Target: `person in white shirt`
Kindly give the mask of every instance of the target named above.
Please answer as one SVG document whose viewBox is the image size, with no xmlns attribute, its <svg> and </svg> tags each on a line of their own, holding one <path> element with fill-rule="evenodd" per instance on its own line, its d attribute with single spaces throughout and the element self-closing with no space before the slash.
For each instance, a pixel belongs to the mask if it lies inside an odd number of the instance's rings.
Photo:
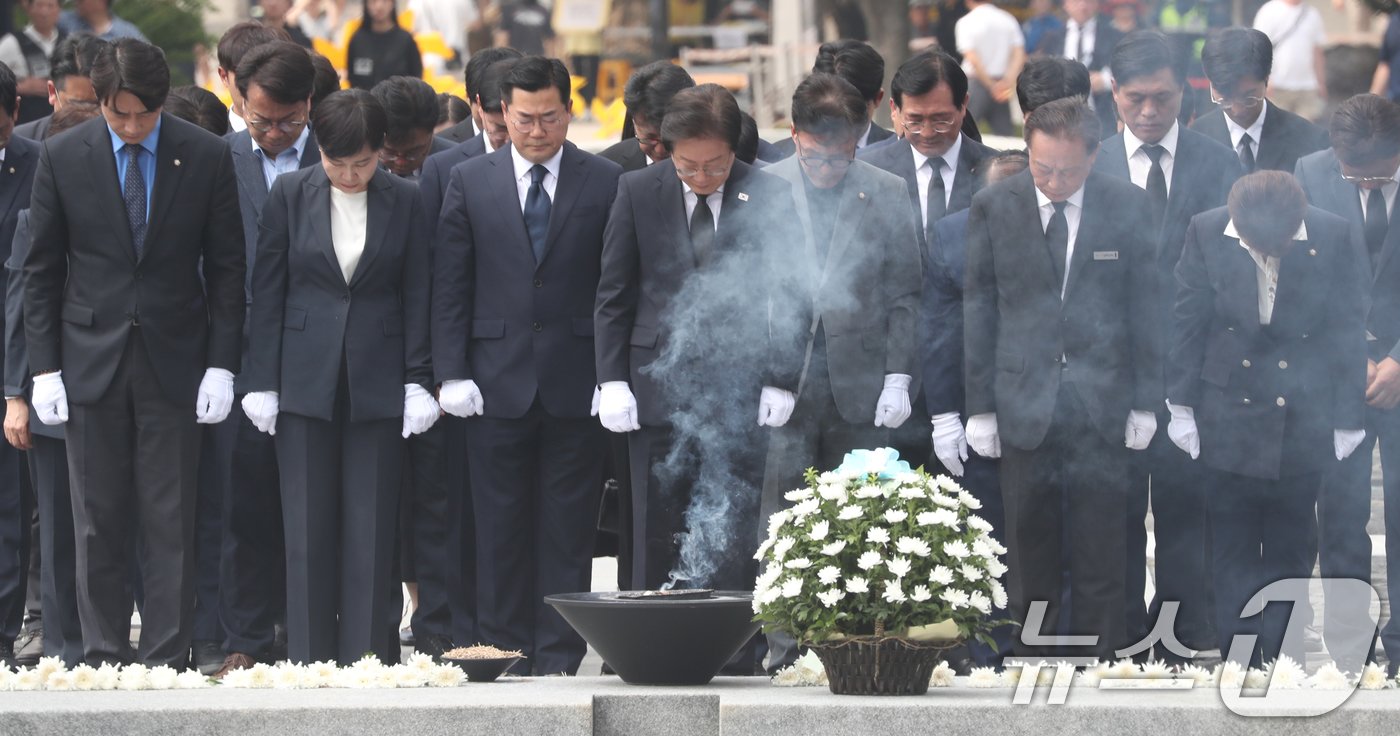
<svg viewBox="0 0 1400 736">
<path fill-rule="evenodd" d="M 1324 49 L 1326 38 L 1322 18 L 1317 10 L 1303 0 L 1269 0 L 1259 9 L 1252 26 L 1268 35 L 1274 47 L 1272 72 L 1270 76 L 1269 97 L 1281 107 L 1310 120 L 1317 120 L 1323 112 L 1327 95 Z"/>
<path fill-rule="evenodd" d="M 54 108 L 48 99 L 48 85 L 50 73 L 50 59 L 58 42 L 64 35 L 57 27 L 60 7 L 58 0 L 28 0 L 23 4 L 30 22 L 21 32 L 12 32 L 0 39 L 0 61 L 13 70 L 19 79 L 18 90 L 21 100 L 18 122 L 22 124 L 52 113 Z"/>
<path fill-rule="evenodd" d="M 1024 38 L 1019 24 L 1013 16 L 990 2 L 968 0 L 969 12 L 957 21 L 955 32 L 957 51 L 963 56 L 963 68 L 972 81 L 970 105 L 975 118 L 987 121 L 996 135 L 1008 135 L 1012 133 L 1009 102 L 1014 93 L 1015 81 L 1025 60 Z"/>
</svg>

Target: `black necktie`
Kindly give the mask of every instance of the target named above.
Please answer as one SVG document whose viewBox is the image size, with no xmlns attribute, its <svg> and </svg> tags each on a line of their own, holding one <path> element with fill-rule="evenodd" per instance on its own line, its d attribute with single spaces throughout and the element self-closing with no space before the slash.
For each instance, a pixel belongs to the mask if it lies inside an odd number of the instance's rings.
<svg viewBox="0 0 1400 736">
<path fill-rule="evenodd" d="M 124 180 L 123 193 L 135 255 L 139 259 L 143 253 L 147 224 L 147 200 L 145 180 L 140 165 L 140 156 L 144 149 L 138 144 L 126 144 L 123 149 L 127 156 L 127 165 Z"/>
<path fill-rule="evenodd" d="M 941 157 L 932 157 L 927 160 L 928 165 L 932 170 L 926 203 L 925 236 L 927 241 L 935 223 L 946 214 L 946 190 L 941 171 L 946 161 Z"/>
<path fill-rule="evenodd" d="M 1240 141 L 1238 152 L 1240 161 L 1246 174 L 1253 173 L 1256 167 L 1256 161 L 1252 146 L 1254 142 L 1251 136 L 1245 132 Z"/>
<path fill-rule="evenodd" d="M 1054 210 L 1045 231 L 1047 243 L 1058 283 L 1063 290 L 1067 268 L 1069 230 L 1065 212 L 1066 202 L 1052 202 Z"/>
<path fill-rule="evenodd" d="M 1149 157 L 1152 163 L 1147 177 L 1146 190 L 1149 196 L 1154 233 L 1161 228 L 1167 206 L 1168 195 L 1165 174 L 1161 164 L 1161 159 L 1167 150 L 1162 146 L 1148 144 L 1141 148 Z"/>
<path fill-rule="evenodd" d="M 524 220 L 537 264 L 544 259 L 551 207 L 551 201 L 543 186 L 543 180 L 547 170 L 543 165 L 537 164 L 530 169 L 531 184 L 528 190 L 523 211 Z"/>
<path fill-rule="evenodd" d="M 708 196 L 696 193 L 697 201 L 690 219 L 690 233 L 693 247 L 699 264 L 704 265 L 709 262 L 715 236 L 715 230 L 713 214 L 707 203 Z"/>
<path fill-rule="evenodd" d="M 1087 62 L 1085 59 L 1084 43 L 1085 29 L 1083 25 L 1076 24 L 1076 35 L 1077 39 L 1076 46 L 1076 54 L 1074 60 L 1087 66 Z"/>
<path fill-rule="evenodd" d="M 1381 187 L 1369 189 L 1365 216 L 1364 233 L 1371 261 L 1373 267 L 1377 264 L 1386 236 L 1388 228 L 1388 221 L 1385 197 Z"/>
</svg>

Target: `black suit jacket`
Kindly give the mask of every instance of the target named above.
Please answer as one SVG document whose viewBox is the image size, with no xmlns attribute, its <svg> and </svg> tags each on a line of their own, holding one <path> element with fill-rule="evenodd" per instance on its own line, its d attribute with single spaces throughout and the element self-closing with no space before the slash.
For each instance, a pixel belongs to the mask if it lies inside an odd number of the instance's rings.
<svg viewBox="0 0 1400 736">
<path fill-rule="evenodd" d="M 167 400 L 192 405 L 207 367 L 240 371 L 244 310 L 245 253 L 236 179 L 229 150 L 224 140 L 173 116 L 162 113 L 146 238 L 142 258 L 135 257 L 108 126 L 100 116 L 43 145 L 29 213 L 34 242 L 24 265 L 26 338 L 33 372 L 61 369 L 69 401 L 79 404 L 92 403 L 105 394 L 138 318 L 145 347 Z"/>
<path fill-rule="evenodd" d="M 690 237 L 681 184 L 671 160 L 622 175 L 607 227 L 594 319 L 598 381 L 628 381 L 638 404 L 641 425 L 666 426 L 676 407 L 668 402 L 651 367 L 662 356 L 676 357 L 682 368 L 698 360 L 713 358 L 716 346 L 729 346 L 734 340 L 718 334 L 712 340 L 688 321 L 695 317 L 669 308 L 688 285 L 705 283 L 704 276 L 717 274 L 730 281 L 713 295 L 689 293 L 692 298 L 705 299 L 710 311 L 718 301 L 732 327 L 763 335 L 755 344 L 742 345 L 761 364 L 750 365 L 746 355 L 733 367 L 753 374 L 714 376 L 714 386 L 737 386 L 742 395 L 734 399 L 756 402 L 764 384 L 797 392 L 805 342 L 811 322 L 810 293 L 792 264 L 799 263 L 800 237 L 790 216 L 795 209 L 789 185 L 779 178 L 736 160 L 725 184 L 711 263 L 700 268 Z M 670 343 L 681 332 L 687 339 L 674 349 Z"/>
<path fill-rule="evenodd" d="M 468 118 L 449 128 L 448 128 L 437 134 L 437 137 L 443 138 L 454 143 L 462 143 L 480 134 L 476 131 L 472 118 Z"/>
<path fill-rule="evenodd" d="M 1388 356 L 1400 361 L 1400 259 L 1396 256 L 1400 247 L 1400 228 L 1392 218 L 1376 267 L 1371 267 L 1364 242 L 1360 245 L 1363 265 L 1369 277 L 1369 300 L 1367 329 L 1375 339 L 1370 346 L 1370 357 L 1378 361 Z M 1357 186 L 1343 180 L 1339 162 L 1330 148 L 1299 159 L 1295 174 L 1312 205 L 1337 215 L 1351 223 L 1362 226 L 1364 222 Z"/>
<path fill-rule="evenodd" d="M 639 143 L 636 138 L 628 138 L 610 146 L 602 151 L 598 155 L 621 166 L 624 172 L 629 172 L 645 168 L 648 165 L 646 155 L 641 151 Z"/>
<path fill-rule="evenodd" d="M 1064 299 L 1052 265 L 1030 173 L 1024 172 L 975 195 L 970 212 L 964 305 L 967 415 L 996 412 L 1001 440 L 1026 451 L 1039 447 L 1049 430 L 1062 381 L 1072 382 L 1104 440 L 1121 444 L 1129 410 L 1155 411 L 1163 403 L 1159 331 L 1153 328 L 1157 307 L 1150 241 L 1141 238 L 1147 205 L 1145 193 L 1131 184 L 1094 172 L 1086 180 L 1082 215 L 1071 260 Z"/>
<path fill-rule="evenodd" d="M 446 150 L 430 155 L 424 163 L 418 180 L 423 212 L 429 219 L 429 233 L 435 233 L 440 215 L 442 202 L 447 188 L 449 172 L 458 165 L 485 152 L 484 134 L 479 134 Z"/>
<path fill-rule="evenodd" d="M 1267 108 L 1259 140 L 1256 144 L 1256 170 L 1266 169 L 1293 172 L 1299 159 L 1307 155 L 1331 147 L 1326 130 L 1270 102 L 1266 102 Z M 1234 150 L 1223 110 L 1218 109 L 1199 118 L 1191 125 L 1191 129 L 1208 137 Z"/>
<path fill-rule="evenodd" d="M 416 383 L 432 391 L 429 339 L 429 245 L 415 184 L 378 169 L 369 183 L 367 231 L 363 253 L 348 285 L 337 260 L 331 234 L 331 184 L 322 166 L 283 175 L 276 180 L 263 210 L 254 275 L 254 299 L 250 320 L 252 352 L 246 384 L 246 391 L 279 391 L 281 411 L 324 420 L 331 420 L 341 379 L 347 381 L 351 422 L 402 417 L 405 384 Z"/>
<path fill-rule="evenodd" d="M 51 114 L 14 127 L 14 135 L 22 137 L 32 141 L 39 142 L 44 140 L 51 125 L 52 119 Z"/>
<path fill-rule="evenodd" d="M 924 203 L 920 200 L 911 144 L 906 140 L 902 139 L 875 147 L 868 146 L 857 153 L 857 158 L 902 177 L 906 183 L 911 205 L 916 213 L 920 213 L 916 223 L 921 245 L 924 243 L 922 214 L 925 210 Z M 944 216 L 968 208 L 974 195 L 981 187 L 981 180 L 978 174 L 982 161 L 996 151 L 963 135 L 952 188 Z"/>
<path fill-rule="evenodd" d="M 592 309 L 597 291 L 605 227 L 622 170 L 615 164 L 565 142 L 552 204 L 544 259 L 536 262 L 519 201 L 512 150 L 505 148 L 452 168 L 434 248 L 433 307 L 433 351 L 437 381 L 474 379 L 483 396 L 485 417 L 520 418 L 537 398 L 550 416 L 587 418 L 595 377 Z"/>
<path fill-rule="evenodd" d="M 27 402 L 31 396 L 32 382 L 24 331 L 24 283 L 22 267 L 30 247 L 30 234 L 28 210 L 17 212 L 12 248 L 5 265 L 7 275 L 5 305 L 4 348 L 4 389 L 6 396 L 24 396 Z M 47 425 L 41 422 L 30 403 L 29 426 L 31 432 L 49 438 L 62 440 L 66 436 L 62 425 Z"/>
<path fill-rule="evenodd" d="M 965 407 L 964 376 L 964 339 L 963 310 L 964 278 L 967 256 L 967 233 L 970 211 L 964 210 L 942 218 L 934 225 L 932 238 L 923 249 L 922 311 L 919 341 L 923 388 L 927 412 L 931 416 L 952 412 L 962 413 Z"/>
<path fill-rule="evenodd" d="M 1231 216 L 1224 207 L 1194 217 L 1186 237 L 1184 253 L 1176 271 L 1180 287 L 1175 309 L 1176 330 L 1171 352 L 1169 400 L 1176 404 L 1193 407 L 1201 441 L 1200 460 L 1214 468 L 1247 476 L 1271 479 L 1303 472 L 1316 472 L 1333 462 L 1333 430 L 1363 428 L 1365 416 L 1364 264 L 1359 262 L 1363 247 L 1360 226 L 1312 206 L 1304 217 L 1307 239 L 1298 242 L 1281 258 L 1276 299 L 1269 326 L 1260 325 L 1256 264 L 1237 239 L 1222 234 Z"/>
<path fill-rule="evenodd" d="M 1094 46 L 1089 62 L 1085 65 L 1090 72 L 1099 72 L 1109 65 L 1114 47 L 1125 34 L 1113 26 L 1111 19 L 1100 14 L 1095 21 Z M 1111 90 L 1093 94 L 1094 106 L 1102 125 L 1103 134 L 1106 138 L 1116 130 L 1116 114 Z M 1066 58 L 1065 44 L 1067 37 L 1067 27 L 1062 27 L 1046 33 L 1035 51 L 1053 57 Z"/>
</svg>

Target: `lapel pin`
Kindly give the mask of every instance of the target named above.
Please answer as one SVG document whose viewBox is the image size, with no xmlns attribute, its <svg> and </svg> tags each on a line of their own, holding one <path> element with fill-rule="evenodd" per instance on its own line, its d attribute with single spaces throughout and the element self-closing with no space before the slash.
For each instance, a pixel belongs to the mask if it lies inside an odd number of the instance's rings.
<svg viewBox="0 0 1400 736">
<path fill-rule="evenodd" d="M 749 200 L 749 196 L 745 193 L 741 192 L 737 194 L 737 198 L 739 201 L 746 202 Z"/>
<path fill-rule="evenodd" d="M 862 200 L 866 199 L 866 195 L 864 192 L 860 192 L 857 197 Z"/>
<path fill-rule="evenodd" d="M 1309 253 L 1310 256 L 1315 256 L 1318 254 L 1317 253 L 1316 249 L 1309 249 L 1308 253 Z"/>
<path fill-rule="evenodd" d="M 181 161 L 179 159 L 175 159 L 174 158 L 173 163 L 177 167 L 181 165 Z"/>
</svg>

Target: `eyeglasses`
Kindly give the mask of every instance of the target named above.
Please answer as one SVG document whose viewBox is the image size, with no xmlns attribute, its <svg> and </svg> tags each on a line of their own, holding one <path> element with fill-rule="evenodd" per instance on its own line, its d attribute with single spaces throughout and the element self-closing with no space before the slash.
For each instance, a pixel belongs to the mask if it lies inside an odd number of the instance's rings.
<svg viewBox="0 0 1400 736">
<path fill-rule="evenodd" d="M 702 173 L 708 177 L 721 178 L 727 178 L 734 162 L 733 153 L 728 161 L 723 167 L 683 168 L 677 161 L 676 172 L 680 178 L 685 179 L 696 177 Z"/>
<path fill-rule="evenodd" d="M 834 171 L 846 171 L 853 163 L 854 159 L 854 155 L 850 156 L 832 157 L 810 156 L 805 155 L 800 144 L 797 148 L 799 156 L 799 160 L 805 165 L 810 168 L 816 169 L 824 165 L 829 167 Z"/>
<path fill-rule="evenodd" d="M 1217 95 L 1213 90 L 1211 93 L 1211 101 L 1215 104 L 1224 107 L 1228 106 L 1231 107 L 1239 106 L 1248 107 L 1254 107 L 1264 102 L 1264 98 L 1257 96 L 1246 96 L 1233 98 L 1229 98 Z"/>
<path fill-rule="evenodd" d="M 420 162 L 427 157 L 427 150 L 423 150 L 417 153 L 412 154 L 396 151 L 384 146 L 379 153 L 381 160 L 388 161 L 398 161 L 409 164 Z"/>
<path fill-rule="evenodd" d="M 1347 182 L 1358 185 L 1374 185 L 1379 184 L 1381 185 L 1388 184 L 1395 180 L 1395 176 L 1381 176 L 1367 177 L 1342 174 L 1342 178 Z"/>
<path fill-rule="evenodd" d="M 924 132 L 926 128 L 934 133 L 941 134 L 949 132 L 957 126 L 957 122 L 950 120 L 937 120 L 905 119 L 902 124 L 906 132 L 918 135 Z"/>
<path fill-rule="evenodd" d="M 1048 180 L 1057 177 L 1062 180 L 1072 180 L 1086 175 L 1089 167 L 1088 163 L 1067 167 L 1055 168 L 1031 161 L 1030 167 L 1034 176 L 1039 179 Z"/>
<path fill-rule="evenodd" d="M 291 134 L 299 131 L 310 122 L 306 120 L 293 120 L 273 122 L 249 118 L 245 120 L 249 127 L 254 129 L 261 133 L 267 133 L 273 130 L 274 128 L 283 133 Z"/>
<path fill-rule="evenodd" d="M 567 118 L 564 115 L 552 114 L 536 118 L 528 118 L 514 117 L 508 118 L 513 125 L 522 133 L 528 133 L 533 131 L 538 125 L 547 130 L 558 126 Z"/>
<path fill-rule="evenodd" d="M 648 147 L 653 147 L 661 144 L 661 138 L 658 136 L 637 136 L 637 140 L 640 145 Z"/>
</svg>

